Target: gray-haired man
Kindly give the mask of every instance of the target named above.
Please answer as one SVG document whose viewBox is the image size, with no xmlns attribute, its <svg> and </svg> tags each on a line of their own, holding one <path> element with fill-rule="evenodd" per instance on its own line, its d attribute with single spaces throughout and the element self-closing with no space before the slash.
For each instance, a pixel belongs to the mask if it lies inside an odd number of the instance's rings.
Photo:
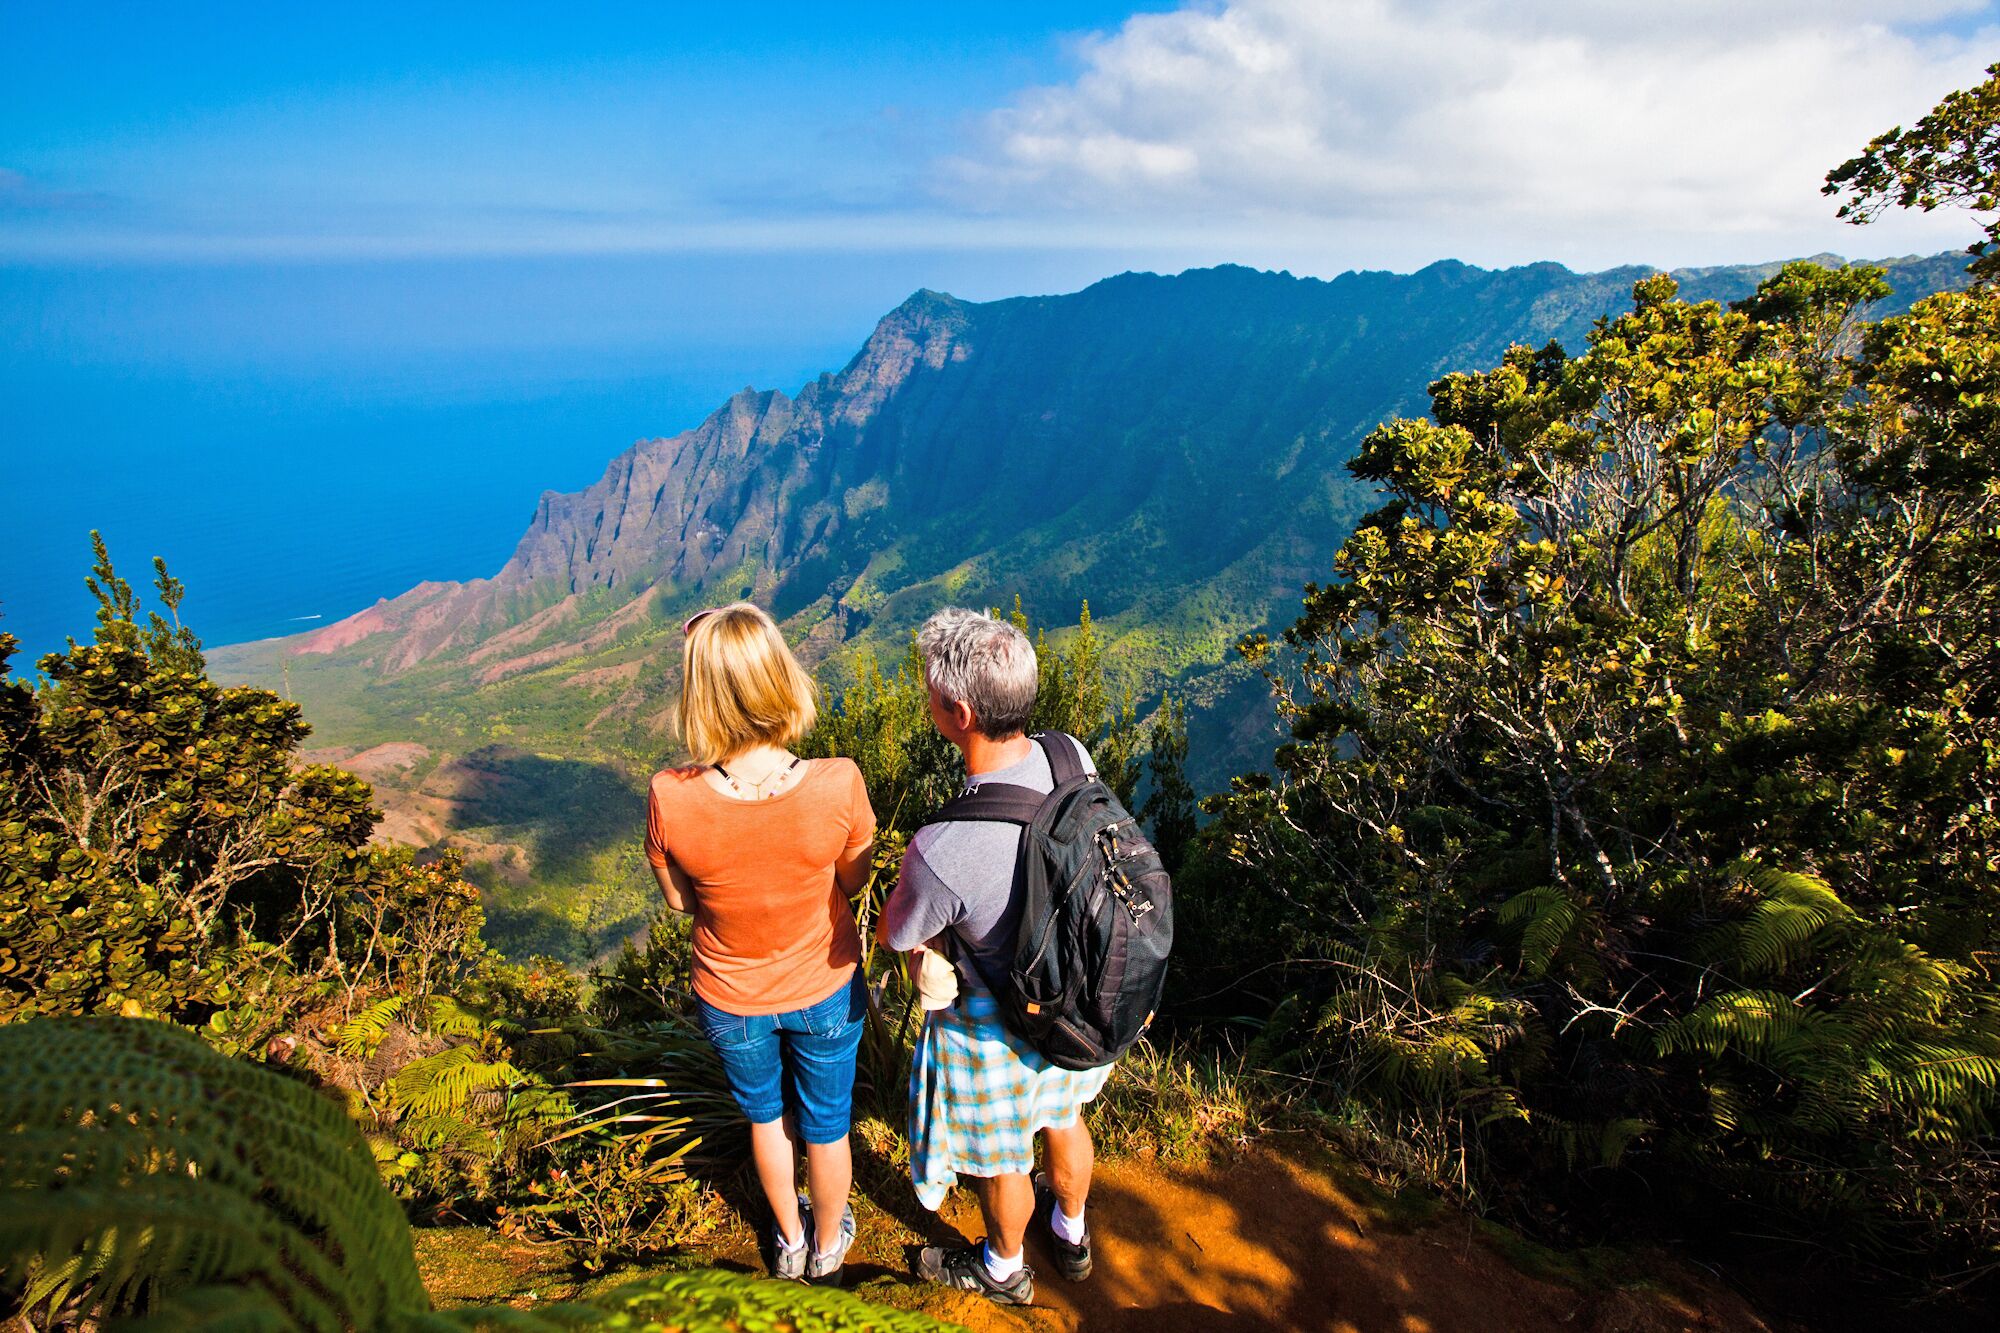
<svg viewBox="0 0 2000 1333">
<path fill-rule="evenodd" d="M 911 1173 L 921 1202 L 936 1211 L 959 1174 L 972 1177 L 988 1232 L 982 1245 L 953 1249 L 926 1247 L 918 1262 L 921 1275 L 1013 1305 L 1033 1301 L 1032 1273 L 1025 1267 L 1023 1243 L 1038 1204 L 1032 1178 L 1036 1134 L 1045 1144 L 1051 1233 L 1059 1269 L 1067 1278 L 1086 1278 L 1092 1264 L 1084 1214 L 1095 1152 L 1080 1110 L 1103 1088 L 1110 1066 L 1079 1072 L 1060 1069 L 1005 1030 L 987 979 L 1008 977 L 1021 905 L 1014 895 L 1019 828 L 1004 823 L 962 822 L 928 825 L 913 837 L 883 917 L 882 937 L 889 946 L 916 956 L 949 940 L 958 965 L 960 996 L 954 1006 L 930 1012 L 911 1073 Z M 919 633 L 934 726 L 963 753 L 969 787 L 996 781 L 1050 793 L 1056 783 L 1043 749 L 1024 733 L 1035 702 L 1037 669 L 1033 647 L 1016 627 L 993 617 L 953 607 L 933 615 Z"/>
</svg>

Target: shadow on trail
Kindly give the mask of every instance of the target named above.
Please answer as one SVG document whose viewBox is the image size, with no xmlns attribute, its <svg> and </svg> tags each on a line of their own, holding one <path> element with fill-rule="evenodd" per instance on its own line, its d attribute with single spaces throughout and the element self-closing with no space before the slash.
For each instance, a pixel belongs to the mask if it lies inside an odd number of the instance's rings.
<svg viewBox="0 0 2000 1333">
<path fill-rule="evenodd" d="M 1409 1333 L 1499 1332 L 1592 1327 L 1593 1296 L 1523 1275 L 1466 1232 L 1427 1230 L 1407 1234 L 1378 1226 L 1327 1177 L 1269 1154 L 1247 1153 L 1192 1169 L 1126 1164 L 1101 1173 L 1090 1200 L 1097 1272 L 1082 1285 L 1058 1279 L 1042 1226 L 1031 1230 L 1031 1249 L 1038 1272 L 1037 1304 L 1072 1315 L 1081 1329 L 1164 1333 L 1282 1329 Z"/>
<path fill-rule="evenodd" d="M 959 1244 L 958 1233 L 943 1219 L 923 1207 L 917 1200 L 906 1170 L 858 1134 L 850 1139 L 854 1161 L 854 1188 L 884 1213 L 906 1229 L 922 1238 L 922 1244 Z M 904 1255 L 908 1262 L 898 1277 L 906 1278 L 915 1271 L 915 1255 Z"/>
</svg>

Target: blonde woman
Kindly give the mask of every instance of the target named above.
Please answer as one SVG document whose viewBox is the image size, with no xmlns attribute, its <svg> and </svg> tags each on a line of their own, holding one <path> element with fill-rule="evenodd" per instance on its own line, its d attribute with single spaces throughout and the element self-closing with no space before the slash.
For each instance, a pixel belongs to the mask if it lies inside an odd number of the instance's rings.
<svg viewBox="0 0 2000 1333">
<path fill-rule="evenodd" d="M 865 1011 L 860 942 L 847 898 L 866 879 L 876 822 L 859 769 L 847 758 L 802 760 L 789 749 L 815 721 L 814 688 L 767 613 L 747 602 L 699 613 L 685 624 L 683 687 L 677 713 L 681 736 L 695 763 L 655 774 L 649 792 L 647 855 L 670 908 L 692 914 L 693 980 L 702 1028 L 719 1053 L 732 1093 L 749 1120 L 756 1171 L 773 1214 L 774 1274 L 795 1280 L 838 1285 L 853 1232 L 849 1127 L 856 1055 Z M 804 1141 L 809 1199 L 795 1195 L 795 1154 Z"/>
</svg>

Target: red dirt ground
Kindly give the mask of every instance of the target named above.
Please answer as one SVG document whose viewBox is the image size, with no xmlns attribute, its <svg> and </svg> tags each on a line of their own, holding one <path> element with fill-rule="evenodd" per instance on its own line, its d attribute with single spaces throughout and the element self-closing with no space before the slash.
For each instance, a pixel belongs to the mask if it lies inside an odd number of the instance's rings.
<svg viewBox="0 0 2000 1333">
<path fill-rule="evenodd" d="M 1764 1331 L 1768 1326 L 1734 1293 L 1678 1272 L 1657 1275 L 1645 1287 L 1585 1288 L 1525 1274 L 1478 1236 L 1467 1222 L 1398 1229 L 1358 1202 L 1326 1173 L 1270 1151 L 1254 1150 L 1192 1168 L 1125 1163 L 1100 1170 L 1090 1203 L 1097 1271 L 1086 1284 L 1065 1283 L 1034 1239 L 1029 1256 L 1039 1271 L 1036 1307 L 1014 1312 L 941 1292 L 914 1304 L 975 1331 L 1028 1329 L 1197 1333 L 1267 1329 L 1336 1330 L 1342 1333 L 1508 1333 L 1555 1329 L 1647 1333 L 1686 1329 Z M 955 1200 L 947 1218 L 967 1233 L 977 1233 L 980 1219 L 968 1200 Z"/>
<path fill-rule="evenodd" d="M 981 1223 L 967 1191 L 955 1191 L 942 1221 L 916 1208 L 905 1181 L 874 1170 L 875 1186 L 855 1199 L 860 1231 L 847 1268 L 849 1289 L 885 1305 L 924 1311 L 978 1333 L 1122 1333 L 1246 1333 L 1250 1330 L 1328 1330 L 1343 1333 L 1672 1333 L 1679 1330 L 1773 1333 L 1741 1296 L 1660 1253 L 1630 1254 L 1587 1267 L 1615 1278 L 1539 1276 L 1510 1261 L 1476 1223 L 1446 1209 L 1424 1224 L 1402 1224 L 1323 1167 L 1262 1145 L 1190 1166 L 1127 1161 L 1100 1166 L 1089 1206 L 1098 1268 L 1087 1283 L 1069 1284 L 1056 1277 L 1042 1238 L 1030 1233 L 1030 1261 L 1038 1270 L 1036 1305 L 1017 1310 L 909 1279 L 910 1261 L 917 1244 L 978 1235 Z M 570 1298 L 643 1275 L 629 1270 L 582 1283 L 555 1248 L 522 1246 L 479 1228 L 419 1232 L 418 1257 L 427 1285 L 441 1305 L 505 1301 L 522 1306 Z M 704 1259 L 722 1268 L 764 1272 L 750 1227 L 732 1220 Z M 1519 1246 L 1539 1269 L 1582 1274 L 1587 1265 Z"/>
</svg>

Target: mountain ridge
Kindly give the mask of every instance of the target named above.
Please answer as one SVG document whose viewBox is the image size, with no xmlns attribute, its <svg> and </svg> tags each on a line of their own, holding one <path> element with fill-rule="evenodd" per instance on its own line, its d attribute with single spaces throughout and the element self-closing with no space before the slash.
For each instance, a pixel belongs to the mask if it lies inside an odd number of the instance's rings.
<svg viewBox="0 0 2000 1333">
<path fill-rule="evenodd" d="M 1423 387 L 1439 372 L 1490 365 L 1509 342 L 1556 339 L 1575 349 L 1593 320 L 1621 308 L 1644 265 L 1580 274 L 1552 261 L 1494 270 L 1443 259 L 1410 274 L 1355 270 L 1322 280 L 1228 264 L 1171 275 L 1121 272 L 1073 293 L 970 302 L 924 287 L 886 313 L 846 365 L 787 392 L 745 387 L 689 431 L 636 441 L 580 492 L 544 491 L 510 559 L 489 579 L 426 583 L 305 635 L 218 651 L 225 666 L 266 682 L 279 673 L 313 690 L 343 672 L 378 684 L 405 678 L 412 700 L 488 692 L 555 673 L 574 690 L 613 692 L 582 724 L 593 733 L 623 728 L 628 752 L 656 745 L 675 654 L 650 673 L 625 669 L 696 603 L 747 595 L 768 604 L 816 663 L 851 643 L 885 647 L 942 599 L 1001 604 L 1020 594 L 1038 619 L 1063 624 L 1087 598 L 1147 695 L 1170 683 L 1202 694 L 1238 634 L 1272 625 L 1373 499 L 1342 467 L 1364 433 L 1387 416 L 1423 410 Z M 1885 261 L 1899 294 L 1885 310 L 1963 278 L 1956 253 Z M 1733 300 L 1782 267 L 1779 262 L 1680 271 L 1690 298 Z M 523 712 L 518 702 L 495 696 L 490 717 Z M 312 658 L 338 667 L 332 673 L 303 670 Z M 1186 641 L 1160 643 L 1162 623 Z"/>
</svg>

